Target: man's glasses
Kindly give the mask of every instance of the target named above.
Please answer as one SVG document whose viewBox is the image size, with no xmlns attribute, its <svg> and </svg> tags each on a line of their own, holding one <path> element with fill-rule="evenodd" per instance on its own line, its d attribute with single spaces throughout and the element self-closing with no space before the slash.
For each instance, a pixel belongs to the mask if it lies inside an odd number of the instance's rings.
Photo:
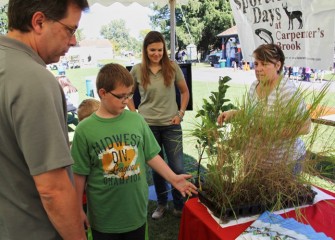
<svg viewBox="0 0 335 240">
<path fill-rule="evenodd" d="M 132 93 L 128 95 L 121 96 L 113 94 L 112 92 L 107 92 L 109 93 L 116 98 L 122 101 L 124 101 L 128 99 L 132 99 L 134 94 Z"/>
<path fill-rule="evenodd" d="M 57 20 L 53 19 L 52 20 L 62 25 L 68 30 L 72 37 L 74 35 L 77 29 L 78 28 L 71 27 Z"/>
</svg>

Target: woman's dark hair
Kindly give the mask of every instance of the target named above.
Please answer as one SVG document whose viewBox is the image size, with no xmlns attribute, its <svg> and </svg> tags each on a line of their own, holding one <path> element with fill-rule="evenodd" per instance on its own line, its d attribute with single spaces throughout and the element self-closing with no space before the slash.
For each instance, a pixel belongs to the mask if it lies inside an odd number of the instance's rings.
<svg viewBox="0 0 335 240">
<path fill-rule="evenodd" d="M 82 10 L 88 9 L 89 7 L 87 0 L 9 0 L 8 7 L 8 29 L 12 30 L 16 29 L 22 32 L 29 32 L 32 27 L 31 23 L 32 17 L 36 12 L 42 12 L 49 18 L 55 20 L 59 20 L 65 17 L 68 9 L 68 5 L 72 4 L 76 6 Z"/>
<path fill-rule="evenodd" d="M 283 52 L 279 46 L 275 44 L 262 44 L 264 45 L 260 45 L 253 53 L 253 57 L 258 60 L 265 62 L 269 62 L 275 64 L 279 61 L 281 62 L 281 65 L 279 71 L 278 69 L 278 74 L 282 72 L 285 60 L 285 57 Z"/>
<path fill-rule="evenodd" d="M 171 85 L 175 71 L 174 65 L 172 63 L 167 53 L 166 44 L 165 40 L 163 36 L 160 32 L 156 31 L 150 31 L 146 36 L 143 43 L 142 54 L 142 61 L 141 65 L 142 75 L 142 84 L 144 89 L 146 89 L 147 85 L 150 84 L 149 71 L 150 71 L 149 67 L 150 61 L 147 52 L 147 46 L 153 43 L 163 43 L 163 55 L 161 61 L 162 70 L 162 74 L 164 78 L 164 83 L 167 87 Z"/>
</svg>

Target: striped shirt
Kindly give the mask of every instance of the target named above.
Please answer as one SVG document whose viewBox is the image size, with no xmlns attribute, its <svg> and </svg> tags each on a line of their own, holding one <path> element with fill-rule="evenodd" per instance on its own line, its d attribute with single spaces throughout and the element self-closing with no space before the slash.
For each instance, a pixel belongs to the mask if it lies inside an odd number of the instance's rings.
<svg viewBox="0 0 335 240">
<path fill-rule="evenodd" d="M 276 112 L 283 112 L 278 108 L 290 108 L 288 105 L 298 101 L 292 100 L 293 99 L 299 99 L 300 96 L 296 95 L 298 90 L 294 84 L 287 79 L 282 79 L 276 88 L 275 87 L 266 99 L 260 99 L 257 94 L 256 91 L 257 84 L 259 83 L 257 80 L 253 82 L 250 88 L 249 93 L 249 98 L 250 102 L 257 104 L 265 101 L 266 106 L 265 110 L 266 114 L 276 114 Z M 278 135 L 278 139 L 274 142 L 269 143 L 271 147 L 269 152 L 267 149 L 266 159 L 264 159 L 264 163 L 271 165 L 277 162 L 285 161 L 288 163 L 297 160 L 301 158 L 306 154 L 306 150 L 305 145 L 301 138 L 297 137 L 294 139 L 284 139 L 279 136 Z M 306 106 L 302 98 L 298 103 L 296 114 L 296 116 L 302 116 L 306 111 Z M 267 146 L 262 146 L 255 144 L 251 143 L 249 146 L 251 151 L 255 150 L 262 151 L 262 148 L 266 148 L 269 149 L 269 145 Z"/>
</svg>

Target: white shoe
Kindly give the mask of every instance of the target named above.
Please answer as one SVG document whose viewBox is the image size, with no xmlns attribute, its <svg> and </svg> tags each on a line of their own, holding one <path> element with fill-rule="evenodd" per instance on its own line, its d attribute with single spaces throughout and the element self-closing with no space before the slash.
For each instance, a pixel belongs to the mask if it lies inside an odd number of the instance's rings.
<svg viewBox="0 0 335 240">
<path fill-rule="evenodd" d="M 155 211 L 154 211 L 152 215 L 152 219 L 158 219 L 162 218 L 165 212 L 168 208 L 168 205 L 158 205 L 158 206 Z"/>
</svg>

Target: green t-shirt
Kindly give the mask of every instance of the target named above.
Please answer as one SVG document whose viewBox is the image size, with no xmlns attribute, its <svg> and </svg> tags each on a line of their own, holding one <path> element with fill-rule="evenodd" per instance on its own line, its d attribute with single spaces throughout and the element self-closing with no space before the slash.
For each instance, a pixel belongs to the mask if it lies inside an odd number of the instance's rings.
<svg viewBox="0 0 335 240">
<path fill-rule="evenodd" d="M 154 157 L 159 153 L 160 148 L 147 124 L 139 114 L 126 110 L 117 117 L 108 119 L 101 118 L 94 114 L 81 122 L 76 128 L 71 151 L 75 162 L 73 169 L 74 173 L 87 176 L 87 185 L 86 189 L 88 206 L 88 215 L 90 223 L 93 229 L 106 233 L 119 233 L 132 231 L 140 227 L 146 222 L 148 197 L 148 187 L 146 177 L 146 168 L 145 163 Z"/>
<path fill-rule="evenodd" d="M 141 102 L 138 108 L 138 112 L 144 117 L 147 123 L 151 126 L 167 126 L 171 125 L 171 120 L 176 114 L 178 110 L 176 99 L 176 95 L 175 82 L 185 81 L 183 73 L 178 64 L 174 62 L 175 69 L 176 69 L 171 86 L 167 87 L 164 84 L 164 80 L 163 75 L 161 70 L 154 74 L 150 71 L 149 74 L 150 79 L 150 83 L 147 87 L 146 92 L 141 84 L 142 80 L 141 73 L 141 64 L 137 64 L 132 68 L 131 73 L 134 79 L 136 86 L 138 87 L 141 98 Z"/>
</svg>

